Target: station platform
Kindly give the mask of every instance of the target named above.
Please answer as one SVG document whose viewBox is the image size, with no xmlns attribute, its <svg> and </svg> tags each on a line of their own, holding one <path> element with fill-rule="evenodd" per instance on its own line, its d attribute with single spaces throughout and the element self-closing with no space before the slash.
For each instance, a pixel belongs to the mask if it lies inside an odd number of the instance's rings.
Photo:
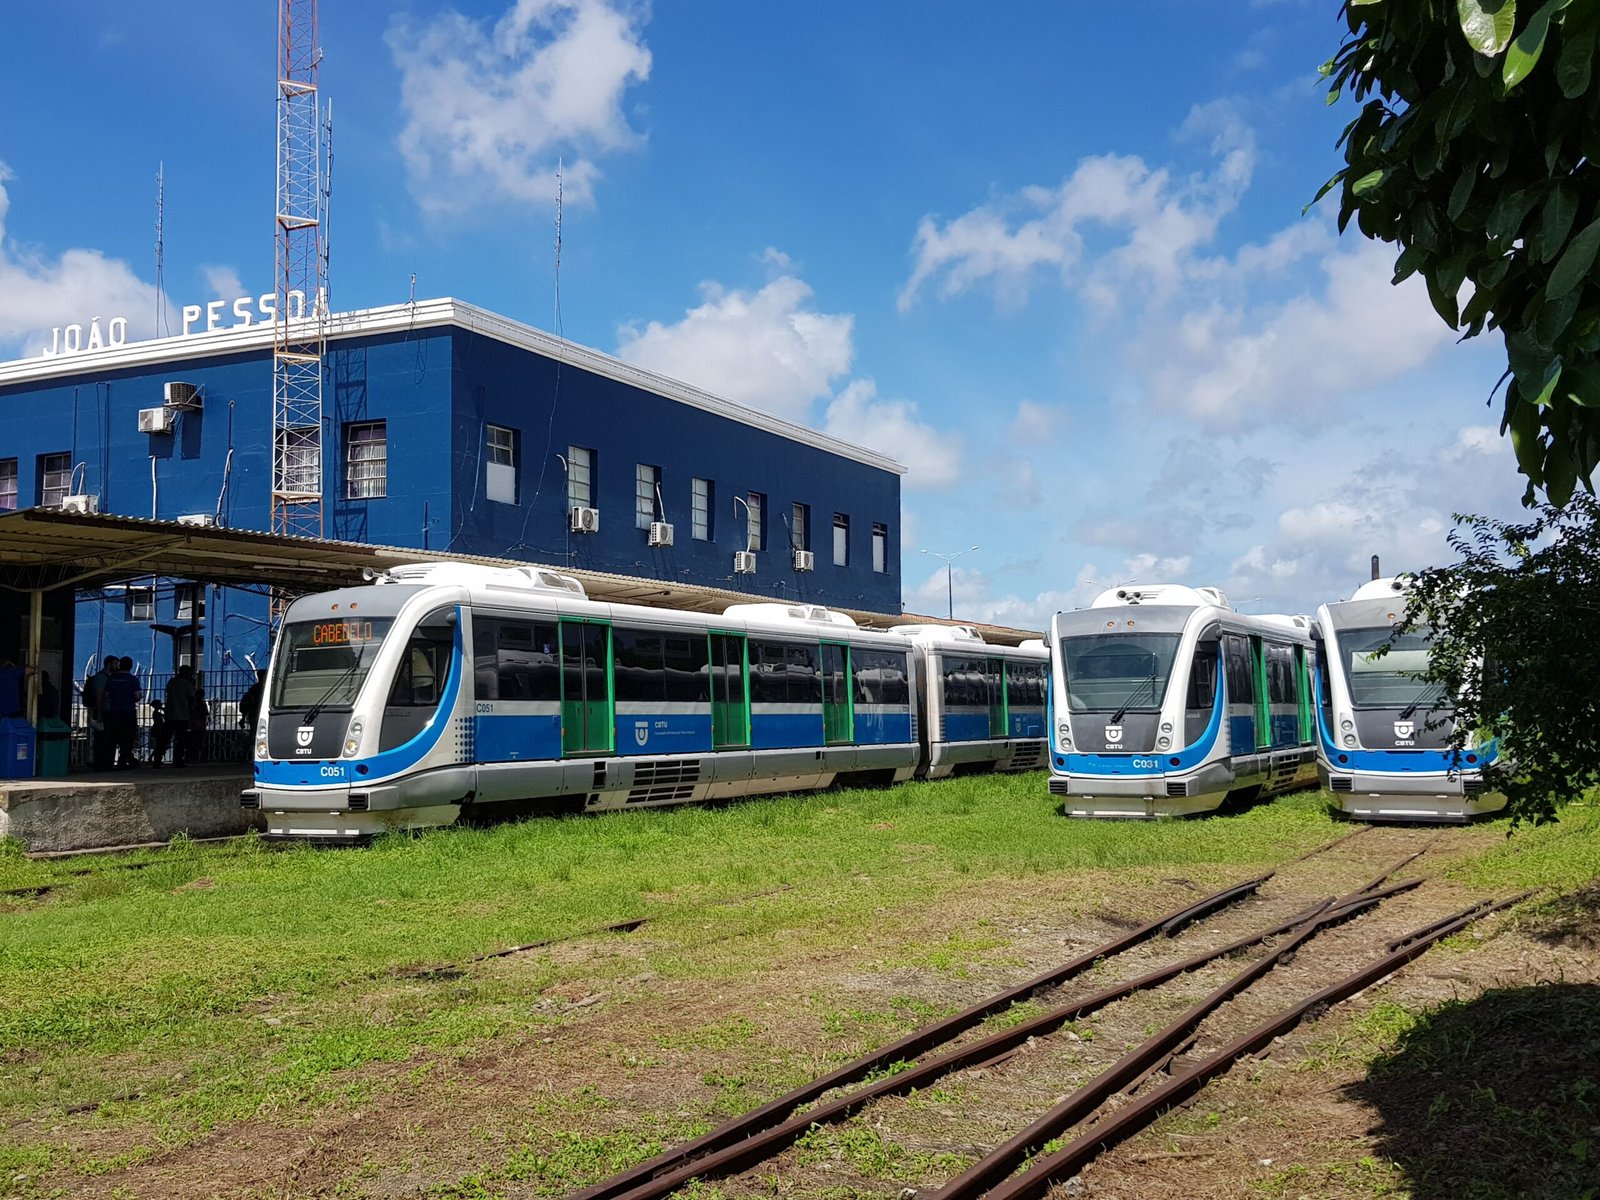
<svg viewBox="0 0 1600 1200">
<path fill-rule="evenodd" d="M 252 828 L 265 829 L 263 815 L 240 808 L 239 793 L 251 784 L 251 767 L 244 762 L 194 764 L 183 769 L 149 768 L 21 780 L 0 779 L 0 838 L 15 838 L 30 855 L 107 849 L 166 842 L 181 833 L 195 839 L 240 835 Z"/>
</svg>

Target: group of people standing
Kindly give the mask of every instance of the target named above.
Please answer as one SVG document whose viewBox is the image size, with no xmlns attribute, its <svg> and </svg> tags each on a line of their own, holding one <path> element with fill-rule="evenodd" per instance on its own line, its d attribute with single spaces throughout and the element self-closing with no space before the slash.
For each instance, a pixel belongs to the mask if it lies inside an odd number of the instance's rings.
<svg viewBox="0 0 1600 1200">
<path fill-rule="evenodd" d="M 132 671 L 133 659 L 109 655 L 101 668 L 84 682 L 82 694 L 92 733 L 92 758 L 95 771 L 132 769 L 141 765 L 135 752 L 139 738 L 138 709 L 143 699 L 143 688 Z M 160 769 L 170 746 L 173 768 L 185 768 L 196 755 L 200 734 L 206 727 L 210 710 L 191 665 L 184 664 L 166 685 L 164 700 L 151 700 L 152 715 L 150 767 Z"/>
</svg>

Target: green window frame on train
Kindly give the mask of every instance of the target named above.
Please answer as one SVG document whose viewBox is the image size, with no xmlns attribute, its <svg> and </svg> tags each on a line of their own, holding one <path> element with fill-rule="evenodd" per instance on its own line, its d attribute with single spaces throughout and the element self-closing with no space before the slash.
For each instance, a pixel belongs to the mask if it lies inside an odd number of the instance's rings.
<svg viewBox="0 0 1600 1200">
<path fill-rule="evenodd" d="M 714 749 L 746 748 L 750 743 L 750 702 L 748 638 L 745 634 L 731 631 L 713 630 L 708 633 L 710 690 L 713 742 Z"/>
<path fill-rule="evenodd" d="M 827 745 L 849 744 L 855 742 L 853 687 L 850 646 L 843 642 L 823 640 L 821 644 L 824 740 Z"/>
</svg>

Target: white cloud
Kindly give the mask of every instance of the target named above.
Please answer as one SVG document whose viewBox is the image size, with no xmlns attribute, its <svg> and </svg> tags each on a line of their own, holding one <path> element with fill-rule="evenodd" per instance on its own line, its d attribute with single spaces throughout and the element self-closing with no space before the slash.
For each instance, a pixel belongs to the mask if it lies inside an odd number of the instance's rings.
<svg viewBox="0 0 1600 1200">
<path fill-rule="evenodd" d="M 591 201 L 602 155 L 628 148 L 640 140 L 622 112 L 626 88 L 649 77 L 652 56 L 641 39 L 644 10 L 606 0 L 519 0 L 492 27 L 452 11 L 420 24 L 400 16 L 392 23 L 386 39 L 401 76 L 401 100 L 407 121 L 398 139 L 415 198 L 426 211 L 463 211 L 483 200 L 549 203 L 555 198 L 557 157 L 564 157 L 561 189 L 568 202 Z"/>
<path fill-rule="evenodd" d="M 1065 415 L 1063 411 L 1055 407 L 1027 400 L 1019 402 L 1007 435 L 1008 441 L 1019 444 L 1035 444 L 1054 439 Z"/>
<path fill-rule="evenodd" d="M 809 306 L 812 289 L 793 274 L 784 274 L 756 292 L 729 290 L 710 282 L 701 284 L 702 303 L 674 325 L 651 321 L 642 329 L 630 326 L 621 329 L 618 356 L 643 367 L 732 400 L 796 421 L 806 421 L 817 399 L 829 395 L 832 381 L 849 370 L 853 357 L 853 318 L 847 314 L 824 314 Z"/>
<path fill-rule="evenodd" d="M 154 327 L 155 287 L 142 281 L 126 263 L 106 257 L 100 250 L 69 248 L 53 260 L 7 237 L 6 221 L 10 200 L 5 184 L 13 177 L 4 163 L 0 163 L 0 346 L 14 346 L 19 353 L 31 355 L 51 346 L 53 328 L 76 323 L 83 325 L 86 338 L 92 319 L 99 318 L 103 331 L 114 316 L 127 318 L 129 341 L 151 336 Z"/>
<path fill-rule="evenodd" d="M 230 266 L 212 264 L 200 267 L 203 280 L 204 278 L 207 297 L 232 298 L 249 294 L 236 269 Z"/>
<path fill-rule="evenodd" d="M 964 445 L 958 436 L 940 432 L 917 418 L 917 406 L 908 400 L 878 400 L 874 381 L 860 378 L 851 382 L 827 407 L 823 428 L 824 432 L 849 443 L 865 446 L 894 458 L 908 468 L 903 481 L 908 488 L 939 488 L 954 484 L 959 478 Z"/>
</svg>

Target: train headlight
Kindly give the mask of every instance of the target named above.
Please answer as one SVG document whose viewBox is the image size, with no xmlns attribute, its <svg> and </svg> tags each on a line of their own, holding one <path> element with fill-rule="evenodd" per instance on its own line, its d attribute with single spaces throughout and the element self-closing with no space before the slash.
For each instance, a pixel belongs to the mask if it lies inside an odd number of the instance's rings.
<svg viewBox="0 0 1600 1200">
<path fill-rule="evenodd" d="M 1161 723 L 1160 728 L 1161 732 L 1169 734 L 1173 731 L 1173 724 L 1169 721 L 1165 721 Z"/>
<path fill-rule="evenodd" d="M 1353 721 L 1348 717 L 1341 720 L 1340 725 L 1342 730 L 1348 733 L 1353 730 Z"/>
<path fill-rule="evenodd" d="M 353 718 L 349 724 L 343 746 L 343 753 L 346 757 L 353 756 L 359 748 L 361 735 L 364 728 L 364 722 L 359 718 Z"/>
<path fill-rule="evenodd" d="M 1058 727 L 1058 735 L 1059 741 L 1063 748 L 1070 749 L 1072 744 L 1070 725 L 1064 722 Z"/>
<path fill-rule="evenodd" d="M 1157 748 L 1163 750 L 1169 749 L 1171 744 L 1171 738 L 1166 735 L 1161 735 L 1157 741 Z"/>
<path fill-rule="evenodd" d="M 257 739 L 255 745 L 255 755 L 257 759 L 264 759 L 268 758 L 268 744 L 267 739 L 264 733 L 258 733 Z"/>
<path fill-rule="evenodd" d="M 1346 747 L 1355 747 L 1356 743 L 1356 736 L 1352 733 L 1346 733 L 1343 738 L 1343 742 Z"/>
</svg>

